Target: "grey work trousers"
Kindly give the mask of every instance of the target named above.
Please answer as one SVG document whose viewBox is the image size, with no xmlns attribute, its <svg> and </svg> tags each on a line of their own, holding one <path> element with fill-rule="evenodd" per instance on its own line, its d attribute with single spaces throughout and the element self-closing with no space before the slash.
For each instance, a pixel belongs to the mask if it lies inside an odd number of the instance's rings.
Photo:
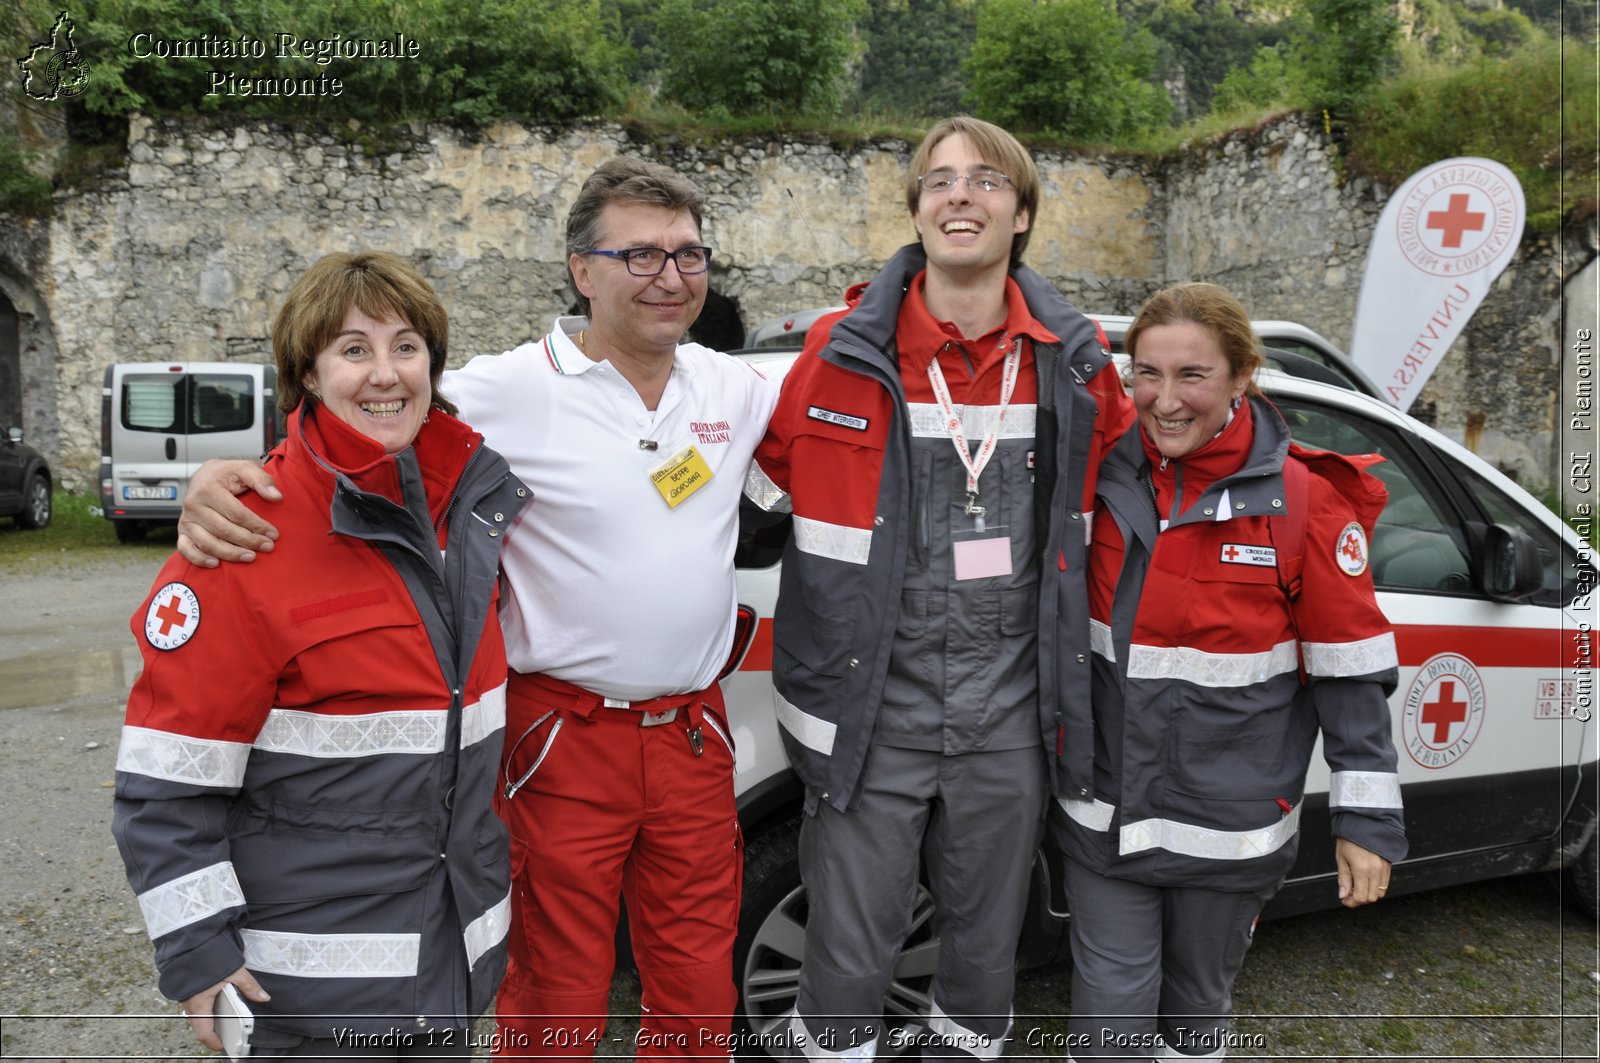
<svg viewBox="0 0 1600 1063">
<path fill-rule="evenodd" d="M 1108 877 L 1068 858 L 1066 879 L 1073 963 L 1069 1038 L 1072 1059 L 1224 1059 L 1231 1029 L 1232 987 L 1253 936 L 1255 921 L 1277 887 L 1255 892 L 1224 892 L 1195 888 L 1155 886 Z"/>
<path fill-rule="evenodd" d="M 896 975 L 933 973 L 931 1020 L 921 1055 L 995 1059 L 1002 1053 L 1010 1026 L 1016 948 L 1027 899 L 1030 869 L 1040 840 L 1047 785 L 1045 758 L 1041 748 L 951 755 L 876 745 L 869 753 L 860 803 L 845 813 L 810 799 L 800 837 L 799 860 L 810 904 L 793 1037 L 796 1054 L 811 1060 L 870 1059 L 880 1046 L 885 995 Z M 920 864 L 925 860 L 934 903 L 933 924 L 939 940 L 938 961 L 917 971 L 895 971 L 897 952 L 912 931 Z"/>
</svg>

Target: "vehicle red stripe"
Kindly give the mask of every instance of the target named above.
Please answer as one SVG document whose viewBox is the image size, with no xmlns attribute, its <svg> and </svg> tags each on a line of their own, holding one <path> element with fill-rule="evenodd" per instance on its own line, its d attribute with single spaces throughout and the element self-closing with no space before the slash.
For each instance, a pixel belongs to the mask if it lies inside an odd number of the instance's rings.
<svg viewBox="0 0 1600 1063">
<path fill-rule="evenodd" d="M 1398 654 L 1402 666 L 1418 666 L 1439 653 L 1455 653 L 1467 658 L 1479 667 L 1509 667 L 1557 669 L 1580 667 L 1580 647 L 1588 649 L 1586 663 L 1593 664 L 1593 646 L 1583 647 L 1576 630 L 1564 632 L 1559 629 L 1479 627 L 1458 627 L 1435 625 L 1402 625 L 1395 628 Z"/>
<path fill-rule="evenodd" d="M 1456 653 L 1470 660 L 1478 667 L 1575 668 L 1593 662 L 1600 647 L 1584 646 L 1575 630 L 1419 625 L 1401 625 L 1396 628 L 1397 648 L 1401 666 L 1414 667 L 1441 653 Z M 740 671 L 770 671 L 772 664 L 772 619 L 763 616 L 759 622 L 751 647 L 740 666 Z"/>
</svg>

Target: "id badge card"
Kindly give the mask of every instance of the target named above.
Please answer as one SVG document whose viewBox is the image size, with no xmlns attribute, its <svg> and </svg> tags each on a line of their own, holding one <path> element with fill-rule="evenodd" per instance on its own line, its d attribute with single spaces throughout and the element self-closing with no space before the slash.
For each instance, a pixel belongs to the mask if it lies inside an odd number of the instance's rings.
<svg viewBox="0 0 1600 1063">
<path fill-rule="evenodd" d="M 693 443 L 669 456 L 665 461 L 649 470 L 650 479 L 669 507 L 676 508 L 708 483 L 714 477 L 710 466 Z"/>
<path fill-rule="evenodd" d="M 952 531 L 952 543 L 955 579 L 959 581 L 1010 575 L 1012 571 L 1012 548 L 1007 526 L 992 526 L 981 530 Z"/>
</svg>

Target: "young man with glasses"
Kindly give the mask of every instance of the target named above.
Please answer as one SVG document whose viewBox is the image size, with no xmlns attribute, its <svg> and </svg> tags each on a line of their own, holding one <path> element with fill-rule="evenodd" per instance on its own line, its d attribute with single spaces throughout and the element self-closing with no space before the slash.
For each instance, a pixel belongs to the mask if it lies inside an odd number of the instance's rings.
<svg viewBox="0 0 1600 1063">
<path fill-rule="evenodd" d="M 701 242 L 702 194 L 664 166 L 618 157 L 588 177 L 567 219 L 568 274 L 589 321 L 573 335 L 558 328 L 542 339 L 445 374 L 441 387 L 532 490 L 533 502 L 505 531 L 501 617 L 510 665 L 500 808 L 512 831 L 510 964 L 497 1006 L 502 1056 L 591 1058 L 605 1026 L 620 896 L 625 895 L 642 988 L 638 1058 L 726 1053 L 735 998 L 731 959 L 740 898 L 741 842 L 732 786 L 733 752 L 716 678 L 731 649 L 736 603 L 733 557 L 744 477 L 776 400 L 777 387 L 743 363 L 683 339 L 706 299 L 711 250 Z M 213 539 L 260 544 L 224 526 L 236 503 L 220 485 L 228 473 L 257 491 L 268 485 L 246 462 L 197 480 L 187 504 L 185 556 L 205 564 L 205 552 L 234 560 L 240 552 Z"/>
<path fill-rule="evenodd" d="M 907 206 L 920 240 L 897 253 L 874 280 L 847 293 L 848 310 L 817 321 L 788 377 L 746 493 L 767 509 L 792 509 L 795 533 L 784 558 L 774 632 L 774 672 L 785 748 L 807 791 L 799 854 L 810 907 L 792 1038 L 796 1053 L 812 1060 L 871 1059 L 882 1045 L 880 1011 L 899 947 L 910 927 L 920 865 L 926 865 L 941 945 L 924 1054 L 996 1058 L 1009 1032 L 1015 953 L 1048 793 L 1069 788 L 1060 739 L 1068 713 L 1087 713 L 1089 629 L 1083 575 L 1095 476 L 1105 447 L 1131 423 L 1132 412 L 1097 328 L 1021 261 L 1039 202 L 1039 179 L 1030 155 L 1010 134 L 988 123 L 959 116 L 937 123 L 916 150 L 906 184 Z M 1071 793 L 1087 792 L 1088 781 L 1073 775 Z"/>
</svg>

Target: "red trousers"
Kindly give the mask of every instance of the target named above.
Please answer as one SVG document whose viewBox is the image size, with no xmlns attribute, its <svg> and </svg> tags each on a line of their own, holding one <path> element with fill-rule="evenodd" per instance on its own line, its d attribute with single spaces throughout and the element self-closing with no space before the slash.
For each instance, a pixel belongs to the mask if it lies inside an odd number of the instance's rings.
<svg viewBox="0 0 1600 1063">
<path fill-rule="evenodd" d="M 733 755 L 720 688 L 653 702 L 646 711 L 604 707 L 597 696 L 557 680 L 513 673 L 508 689 L 505 767 L 497 795 L 512 838 L 513 902 L 508 971 L 495 1008 L 500 1028 L 495 1058 L 591 1058 L 605 1028 L 620 897 L 626 897 L 633 949 L 642 984 L 641 1027 L 633 1052 L 638 1059 L 728 1055 L 735 1002 L 732 957 L 741 897 L 742 843 L 733 794 Z"/>
</svg>

